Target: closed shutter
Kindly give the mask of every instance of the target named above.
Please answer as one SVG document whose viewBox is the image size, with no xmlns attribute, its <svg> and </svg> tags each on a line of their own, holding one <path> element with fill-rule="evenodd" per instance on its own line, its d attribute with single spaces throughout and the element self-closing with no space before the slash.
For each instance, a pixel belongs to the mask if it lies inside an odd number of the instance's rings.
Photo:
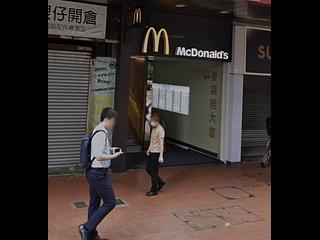
<svg viewBox="0 0 320 240">
<path fill-rule="evenodd" d="M 243 94 L 243 103 L 242 126 L 242 157 L 249 157 L 262 156 L 264 153 L 264 148 L 267 142 L 268 138 L 265 121 L 268 116 L 271 116 L 271 76 L 244 75 Z"/>
<path fill-rule="evenodd" d="M 86 132 L 87 124 L 88 100 L 90 73 L 91 53 L 87 52 L 54 50 L 48 50 L 48 168 L 79 166 L 80 145 L 82 137 Z"/>
</svg>

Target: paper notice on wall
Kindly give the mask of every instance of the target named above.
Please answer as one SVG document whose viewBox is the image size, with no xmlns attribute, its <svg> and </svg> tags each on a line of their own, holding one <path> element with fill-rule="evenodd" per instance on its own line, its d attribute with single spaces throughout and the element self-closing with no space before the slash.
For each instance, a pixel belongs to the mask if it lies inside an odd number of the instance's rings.
<svg viewBox="0 0 320 240">
<path fill-rule="evenodd" d="M 161 109 L 165 110 L 166 93 L 166 90 L 164 86 L 160 85 L 159 92 L 159 106 L 157 106 Z"/>
<path fill-rule="evenodd" d="M 152 85 L 152 106 L 156 108 L 158 108 L 159 96 L 159 89 L 158 85 Z"/>
<path fill-rule="evenodd" d="M 180 112 L 181 104 L 181 92 L 177 90 L 174 90 L 173 93 L 173 111 L 176 112 Z"/>
<path fill-rule="evenodd" d="M 181 111 L 179 111 L 183 114 L 184 114 L 188 115 L 189 113 L 189 92 L 183 91 L 181 93 Z"/>
<path fill-rule="evenodd" d="M 95 126 L 100 123 L 100 117 L 102 109 L 107 107 L 114 108 L 115 79 L 116 73 L 116 59 L 108 57 L 98 57 L 93 60 L 92 71 L 91 89 L 90 104 L 90 115 L 89 128 L 91 132 Z"/>
<path fill-rule="evenodd" d="M 190 92 L 190 88 L 186 86 L 179 86 L 175 85 L 161 84 L 154 83 L 152 84 L 153 92 L 153 103 L 152 107 L 154 108 L 158 108 L 164 110 L 170 111 L 187 115 L 189 114 L 189 104 Z"/>
<path fill-rule="evenodd" d="M 167 88 L 166 93 L 165 108 L 168 111 L 172 111 L 173 109 L 173 90 L 169 88 Z"/>
</svg>

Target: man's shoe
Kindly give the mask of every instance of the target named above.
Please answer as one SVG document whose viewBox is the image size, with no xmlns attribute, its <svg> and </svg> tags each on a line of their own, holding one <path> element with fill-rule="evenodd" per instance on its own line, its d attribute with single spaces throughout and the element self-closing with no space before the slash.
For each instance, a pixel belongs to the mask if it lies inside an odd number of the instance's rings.
<svg viewBox="0 0 320 240">
<path fill-rule="evenodd" d="M 146 196 L 153 196 L 157 195 L 157 192 L 150 191 L 146 193 Z"/>
<path fill-rule="evenodd" d="M 82 223 L 79 227 L 79 232 L 82 240 L 91 240 L 90 238 L 90 234 L 84 227 Z"/>
<path fill-rule="evenodd" d="M 167 182 L 160 182 L 158 187 L 158 191 L 160 191 L 166 183 Z"/>
</svg>

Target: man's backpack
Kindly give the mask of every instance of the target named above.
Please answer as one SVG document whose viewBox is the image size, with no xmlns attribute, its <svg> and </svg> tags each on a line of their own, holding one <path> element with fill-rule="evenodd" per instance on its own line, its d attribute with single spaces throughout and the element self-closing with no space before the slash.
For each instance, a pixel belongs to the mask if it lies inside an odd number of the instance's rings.
<svg viewBox="0 0 320 240">
<path fill-rule="evenodd" d="M 106 133 L 107 134 L 105 131 L 101 130 L 96 130 L 92 135 L 88 134 L 84 135 L 81 142 L 80 151 L 80 164 L 83 168 L 87 170 L 90 169 L 92 163 L 94 159 L 95 158 L 91 159 L 91 145 L 92 139 L 95 135 L 97 133 L 101 131 Z"/>
</svg>

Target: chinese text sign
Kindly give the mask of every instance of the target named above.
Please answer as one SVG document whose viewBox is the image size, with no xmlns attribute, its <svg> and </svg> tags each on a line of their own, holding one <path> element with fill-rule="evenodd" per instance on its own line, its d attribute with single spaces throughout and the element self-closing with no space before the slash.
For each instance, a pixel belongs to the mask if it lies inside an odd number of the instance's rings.
<svg viewBox="0 0 320 240">
<path fill-rule="evenodd" d="M 96 5 L 73 2 L 66 1 L 52 0 L 48 0 L 48 34 L 59 35 L 73 36 L 82 37 L 105 39 L 106 29 L 106 23 L 107 7 L 105 6 Z"/>
</svg>

